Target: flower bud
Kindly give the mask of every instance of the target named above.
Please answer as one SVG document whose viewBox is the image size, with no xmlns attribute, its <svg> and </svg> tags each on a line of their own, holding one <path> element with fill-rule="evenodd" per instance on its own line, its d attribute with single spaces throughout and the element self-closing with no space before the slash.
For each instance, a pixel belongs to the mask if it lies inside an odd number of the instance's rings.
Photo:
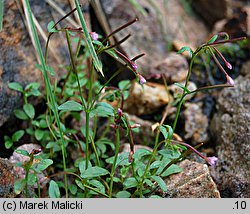
<svg viewBox="0 0 250 214">
<path fill-rule="evenodd" d="M 227 67 L 227 68 L 231 70 L 232 69 L 232 65 L 230 63 L 226 61 L 225 63 Z"/>
<path fill-rule="evenodd" d="M 234 86 L 234 80 L 228 75 L 226 75 L 227 83 L 232 86 Z"/>
<path fill-rule="evenodd" d="M 146 80 L 142 75 L 138 74 L 139 79 L 139 83 L 142 85 L 146 83 Z"/>
</svg>

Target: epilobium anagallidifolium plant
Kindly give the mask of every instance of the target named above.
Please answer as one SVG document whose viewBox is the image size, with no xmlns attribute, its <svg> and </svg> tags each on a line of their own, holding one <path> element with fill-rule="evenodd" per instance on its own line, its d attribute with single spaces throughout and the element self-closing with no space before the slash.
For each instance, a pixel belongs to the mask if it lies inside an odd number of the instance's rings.
<svg viewBox="0 0 250 214">
<path fill-rule="evenodd" d="M 110 86 L 110 81 L 122 72 L 125 68 L 129 68 L 134 74 L 138 82 L 142 85 L 146 83 L 146 79 L 139 71 L 136 62 L 144 53 L 131 59 L 115 47 L 126 41 L 131 35 L 128 35 L 113 45 L 108 42 L 110 37 L 137 21 L 136 19 L 130 21 L 115 30 L 103 39 L 102 36 L 88 30 L 78 0 L 75 0 L 76 8 L 57 22 L 49 22 L 48 27 L 49 34 L 44 56 L 38 37 L 28 0 L 24 0 L 26 9 L 40 63 L 39 67 L 43 74 L 45 83 L 47 109 L 45 113 L 34 118 L 34 128 L 39 130 L 40 135 L 46 131 L 46 137 L 36 140 L 41 144 L 44 159 L 53 160 L 53 164 L 48 167 L 50 183 L 48 194 L 51 197 L 59 197 L 63 194 L 68 197 L 161 197 L 156 195 L 158 188 L 164 193 L 168 191 L 164 178 L 174 173 L 179 173 L 181 169 L 176 163 L 180 161 L 191 152 L 195 152 L 213 166 L 218 158 L 214 157 L 206 157 L 197 150 L 200 145 L 195 148 L 177 138 L 175 132 L 182 105 L 187 95 L 210 89 L 224 87 L 232 87 L 234 83 L 232 79 L 226 72 L 215 56 L 219 56 L 228 68 L 233 68 L 216 47 L 229 42 L 234 42 L 245 38 L 230 39 L 226 33 L 220 33 L 211 38 L 208 42 L 200 46 L 194 51 L 187 47 L 183 47 L 179 52 L 189 51 L 191 59 L 185 85 L 178 84 L 183 90 L 177 101 L 177 110 L 173 126 L 164 124 L 164 117 L 155 129 L 154 150 L 142 149 L 135 150 L 134 145 L 133 132 L 140 128 L 140 124 L 133 124 L 130 120 L 123 107 L 131 85 L 129 80 L 120 81 L 118 87 Z M 210 54 L 224 74 L 227 82 L 226 84 L 207 86 L 191 91 L 187 88 L 195 57 L 202 52 Z M 50 76 L 54 75 L 47 62 L 49 42 L 52 37 L 56 36 L 59 32 L 64 33 L 70 58 L 70 65 L 65 67 L 67 72 L 58 85 L 52 84 Z M 103 85 L 97 80 L 95 71 L 99 72 L 101 77 L 106 77 L 100 57 L 101 53 L 106 53 L 123 64 Z M 59 28 L 59 23 L 74 12 L 78 14 L 81 24 L 80 28 L 65 27 Z M 130 146 L 130 152 L 120 152 L 120 134 L 124 129 Z M 106 118 L 106 126 L 100 137 L 97 135 L 98 125 Z M 77 151 L 79 155 L 72 164 L 71 153 Z M 69 118 L 73 119 L 79 126 L 73 126 L 67 122 Z M 23 186 L 27 194 L 28 188 L 28 175 Z M 115 142 L 110 140 L 107 133 L 112 133 L 115 137 Z M 29 173 L 32 168 L 27 166 L 25 171 Z M 164 136 L 164 140 L 160 141 L 160 135 Z M 43 127 L 39 122 L 43 120 Z"/>
</svg>

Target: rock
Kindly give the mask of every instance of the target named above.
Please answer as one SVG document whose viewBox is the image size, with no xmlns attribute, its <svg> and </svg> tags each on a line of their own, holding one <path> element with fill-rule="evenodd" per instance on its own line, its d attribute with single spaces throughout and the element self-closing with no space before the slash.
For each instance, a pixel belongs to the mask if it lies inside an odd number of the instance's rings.
<svg viewBox="0 0 250 214">
<path fill-rule="evenodd" d="M 116 41 L 120 40 L 129 34 L 131 34 L 132 38 L 128 40 L 121 45 L 121 49 L 131 58 L 141 53 L 145 53 L 146 55 L 138 60 L 137 62 L 140 72 L 146 77 L 151 74 L 150 70 L 164 61 L 167 56 L 168 48 L 172 43 L 173 38 L 183 42 L 187 41 L 192 46 L 196 46 L 202 42 L 207 35 L 207 30 L 204 24 L 194 16 L 189 16 L 178 1 L 170 0 L 166 2 L 162 0 L 152 2 L 153 6 L 147 0 L 140 0 L 136 1 L 145 9 L 146 13 L 145 16 L 137 10 L 127 1 L 118 0 L 114 1 L 110 0 L 103 0 L 101 1 L 106 17 L 102 17 L 102 20 L 106 19 L 107 24 L 112 28 L 108 30 L 113 30 L 138 16 L 139 17 L 139 21 L 116 34 L 115 35 Z M 100 14 L 99 10 L 94 13 Z M 186 24 L 179 24 L 184 23 Z"/>
<path fill-rule="evenodd" d="M 209 0 L 211 1 L 203 0 L 195 0 L 197 1 L 192 1 L 192 6 L 197 13 L 208 23 L 210 27 L 217 21 L 231 16 L 231 15 L 235 9 L 236 8 L 241 6 L 244 4 L 240 1 L 228 0 L 220 0 L 222 1 L 214 0 Z"/>
<path fill-rule="evenodd" d="M 3 198 L 12 198 L 16 196 L 15 192 L 14 191 L 14 182 L 17 176 L 13 169 L 13 165 L 6 159 L 4 159 L 0 158 L 0 197 Z"/>
<path fill-rule="evenodd" d="M 37 59 L 35 54 L 35 50 L 30 39 L 26 26 L 25 26 L 21 15 L 18 9 L 16 1 L 4 1 L 4 6 L 5 10 L 3 22 L 3 29 L 0 35 L 1 52 L 0 53 L 0 126 L 7 121 L 9 117 L 13 114 L 13 110 L 20 107 L 22 104 L 22 99 L 21 94 L 9 89 L 7 84 L 10 82 L 17 82 L 24 86 L 31 82 L 38 82 L 42 83 L 43 79 L 40 71 L 35 66 Z M 53 18 L 45 1 L 36 1 L 30 1 L 34 14 L 45 32 L 47 32 L 47 25 Z M 52 37 L 51 46 L 54 51 L 50 52 L 50 66 L 56 69 L 56 66 L 69 62 L 66 60 L 61 58 L 67 54 L 63 40 L 59 39 L 55 40 Z M 40 39 L 44 46 L 45 40 Z M 57 37 L 60 37 L 58 33 Z"/>
<path fill-rule="evenodd" d="M 242 65 L 241 71 L 240 69 L 240 74 L 244 76 L 249 74 L 250 68 L 250 60 L 246 62 Z"/>
<path fill-rule="evenodd" d="M 208 140 L 208 135 L 207 131 L 208 127 L 208 119 L 202 112 L 202 103 L 185 103 L 185 105 L 186 109 L 184 110 L 185 124 L 185 131 L 186 133 L 184 137 L 186 138 L 184 139 L 190 139 L 191 137 L 193 145 L 197 145 L 198 143 L 205 142 Z"/>
<path fill-rule="evenodd" d="M 126 100 L 125 101 L 124 106 L 124 110 L 129 113 L 131 114 L 138 115 L 142 115 L 151 114 L 157 111 L 161 107 L 168 104 L 167 103 L 171 100 L 170 99 L 167 93 L 164 85 L 162 85 L 155 83 L 150 83 L 148 82 L 145 84 L 143 86 L 134 81 L 131 86 L 128 99 Z"/>
<path fill-rule="evenodd" d="M 233 13 L 230 17 L 220 20 L 214 24 L 213 33 L 215 34 L 222 31 L 226 32 L 233 38 L 250 35 L 250 8 L 249 6 L 245 6 L 245 7 L 235 9 Z"/>
<path fill-rule="evenodd" d="M 218 161 L 216 167 L 213 172 L 216 182 L 221 193 L 222 197 L 250 197 L 250 187 L 249 189 L 250 181 L 250 143 L 250 111 L 249 113 L 250 105 L 250 76 L 248 75 L 244 77 L 240 76 L 235 80 L 235 87 L 233 88 L 223 89 L 220 93 L 218 99 L 217 108 L 218 112 L 214 115 L 210 129 L 215 141 L 218 145 L 216 149 L 217 151 Z"/>
<path fill-rule="evenodd" d="M 167 185 L 168 191 L 164 197 L 171 198 L 220 198 L 220 194 L 215 183 L 214 182 L 209 172 L 209 169 L 207 165 L 187 160 L 183 160 L 179 165 L 184 170 L 177 174 L 171 175 L 165 180 Z"/>
<path fill-rule="evenodd" d="M 188 64 L 186 59 L 182 56 L 178 54 L 174 53 L 171 53 L 167 55 L 167 57 L 162 61 L 158 62 L 155 66 L 151 68 L 150 73 L 154 75 L 160 74 L 164 74 L 168 83 L 183 82 L 186 78 L 188 71 Z"/>
</svg>

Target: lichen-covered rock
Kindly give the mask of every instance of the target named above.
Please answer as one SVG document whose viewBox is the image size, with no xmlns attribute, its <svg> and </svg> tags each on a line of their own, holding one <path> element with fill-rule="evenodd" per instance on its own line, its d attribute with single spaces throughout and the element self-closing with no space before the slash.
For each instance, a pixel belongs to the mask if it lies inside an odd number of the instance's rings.
<svg viewBox="0 0 250 214">
<path fill-rule="evenodd" d="M 196 145 L 197 144 L 201 142 L 206 142 L 208 139 L 208 135 L 207 131 L 208 127 L 208 118 L 202 112 L 202 103 L 185 103 L 185 105 L 186 109 L 184 110 L 185 124 L 185 131 L 186 133 L 184 137 L 186 138 L 184 139 L 192 139 L 192 143 Z"/>
<path fill-rule="evenodd" d="M 13 165 L 6 159 L 4 159 L 0 158 L 0 197 L 15 197 L 16 195 L 14 192 L 14 184 L 15 180 L 17 177 L 15 172 L 13 169 Z"/>
<path fill-rule="evenodd" d="M 208 166 L 206 164 L 202 164 L 187 160 L 183 160 L 179 165 L 183 170 L 182 172 L 170 176 L 165 180 L 167 185 L 168 190 L 164 197 L 177 198 L 219 198 L 220 194 L 215 183 L 214 182 L 210 174 Z"/>
<path fill-rule="evenodd" d="M 217 107 L 218 111 L 213 118 L 211 126 L 211 131 L 214 138 L 218 145 L 217 148 L 217 155 L 219 159 L 215 169 L 213 172 L 216 182 L 221 193 L 222 197 L 250 197 L 250 148 L 250 105 L 250 76 L 248 75 L 245 77 L 239 76 L 235 81 L 235 87 L 231 88 L 223 89 L 219 95 Z"/>
</svg>

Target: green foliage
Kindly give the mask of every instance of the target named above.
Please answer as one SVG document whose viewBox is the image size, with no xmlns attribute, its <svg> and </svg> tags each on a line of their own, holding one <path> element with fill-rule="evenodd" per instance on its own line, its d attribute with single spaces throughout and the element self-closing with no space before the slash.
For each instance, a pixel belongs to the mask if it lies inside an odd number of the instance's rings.
<svg viewBox="0 0 250 214">
<path fill-rule="evenodd" d="M 189 53 L 190 57 L 194 56 L 193 55 L 193 51 L 190 47 L 186 46 L 184 47 L 183 47 L 176 53 L 180 54 L 186 51 Z"/>
<path fill-rule="evenodd" d="M 52 198 L 60 198 L 61 195 L 60 194 L 59 186 L 58 185 L 55 181 L 51 180 L 49 186 L 49 197 Z"/>
<path fill-rule="evenodd" d="M 25 130 L 18 130 L 10 136 L 4 136 L 5 148 L 11 148 L 25 136 L 41 145 L 42 152 L 34 150 L 30 152 L 18 149 L 14 151 L 30 160 L 16 164 L 25 170 L 25 178 L 15 181 L 15 193 L 23 192 L 26 197 L 30 197 L 28 189 L 32 187 L 37 189 L 37 196 L 41 198 L 38 174 L 44 173 L 56 180 L 50 180 L 47 195 L 52 198 L 71 197 L 113 197 L 121 198 L 144 197 L 157 198 L 155 190 L 160 188 L 163 193 L 168 191 L 164 178 L 172 174 L 178 173 L 182 170 L 176 163 L 183 159 L 186 148 L 183 142 L 173 140 L 174 135 L 181 109 L 187 95 L 194 92 L 187 89 L 187 85 L 195 57 L 201 52 L 206 52 L 211 44 L 217 40 L 218 36 L 214 36 L 205 44 L 199 47 L 194 51 L 189 47 L 182 47 L 177 53 L 189 52 L 191 59 L 189 70 L 185 85 L 178 83 L 175 84 L 183 90 L 170 105 L 177 106 L 176 114 L 173 125 L 161 124 L 156 128 L 156 134 L 153 149 L 138 149 L 134 151 L 133 133 L 135 129 L 127 114 L 123 112 L 123 102 L 128 98 L 131 85 L 130 80 L 124 80 L 118 83 L 118 87 L 110 86 L 111 80 L 123 70 L 119 69 L 112 77 L 102 84 L 94 76 L 94 68 L 104 76 L 99 55 L 105 52 L 111 55 L 116 59 L 124 61 L 128 64 L 132 62 L 130 59 L 126 60 L 118 54 L 117 50 L 104 39 L 103 42 L 91 40 L 78 0 L 75 0 L 76 7 L 82 27 L 84 38 L 78 37 L 78 33 L 83 33 L 78 29 L 71 30 L 57 26 L 54 21 L 49 22 L 47 28 L 51 36 L 61 31 L 65 32 L 70 58 L 70 65 L 62 67 L 67 72 L 60 81 L 50 82 L 49 76 L 57 77 L 55 70 L 47 64 L 40 43 L 36 30 L 29 5 L 29 1 L 25 0 L 28 11 L 28 17 L 38 56 L 41 64 L 35 66 L 42 71 L 45 82 L 45 99 L 47 106 L 42 112 L 36 112 L 34 106 L 28 101 L 30 96 L 41 96 L 39 89 L 40 83 L 31 83 L 25 86 L 15 82 L 8 84 L 9 88 L 21 93 L 23 98 L 23 107 L 14 111 L 15 116 L 23 122 L 26 126 Z M 122 129 L 125 133 L 131 148 L 129 152 L 120 152 L 120 133 Z M 130 1 L 135 7 L 143 13 L 137 1 Z M 71 42 L 75 42 L 76 50 L 72 46 Z M 49 56 L 47 47 L 45 57 Z M 134 72 L 137 78 L 141 75 Z M 60 175 L 64 176 L 63 183 Z M 109 135 L 115 135 L 115 139 Z M 158 140 L 163 137 L 162 141 Z"/>
<path fill-rule="evenodd" d="M 4 4 L 3 0 L 1 1 L 0 2 L 0 33 L 2 30 L 2 28 L 3 24 L 2 26 L 3 22 L 3 18 L 4 8 Z"/>
<path fill-rule="evenodd" d="M 101 176 L 109 174 L 109 171 L 103 168 L 97 166 L 95 167 L 90 167 L 85 170 L 81 173 L 81 177 L 84 178 L 92 178 Z"/>
</svg>

